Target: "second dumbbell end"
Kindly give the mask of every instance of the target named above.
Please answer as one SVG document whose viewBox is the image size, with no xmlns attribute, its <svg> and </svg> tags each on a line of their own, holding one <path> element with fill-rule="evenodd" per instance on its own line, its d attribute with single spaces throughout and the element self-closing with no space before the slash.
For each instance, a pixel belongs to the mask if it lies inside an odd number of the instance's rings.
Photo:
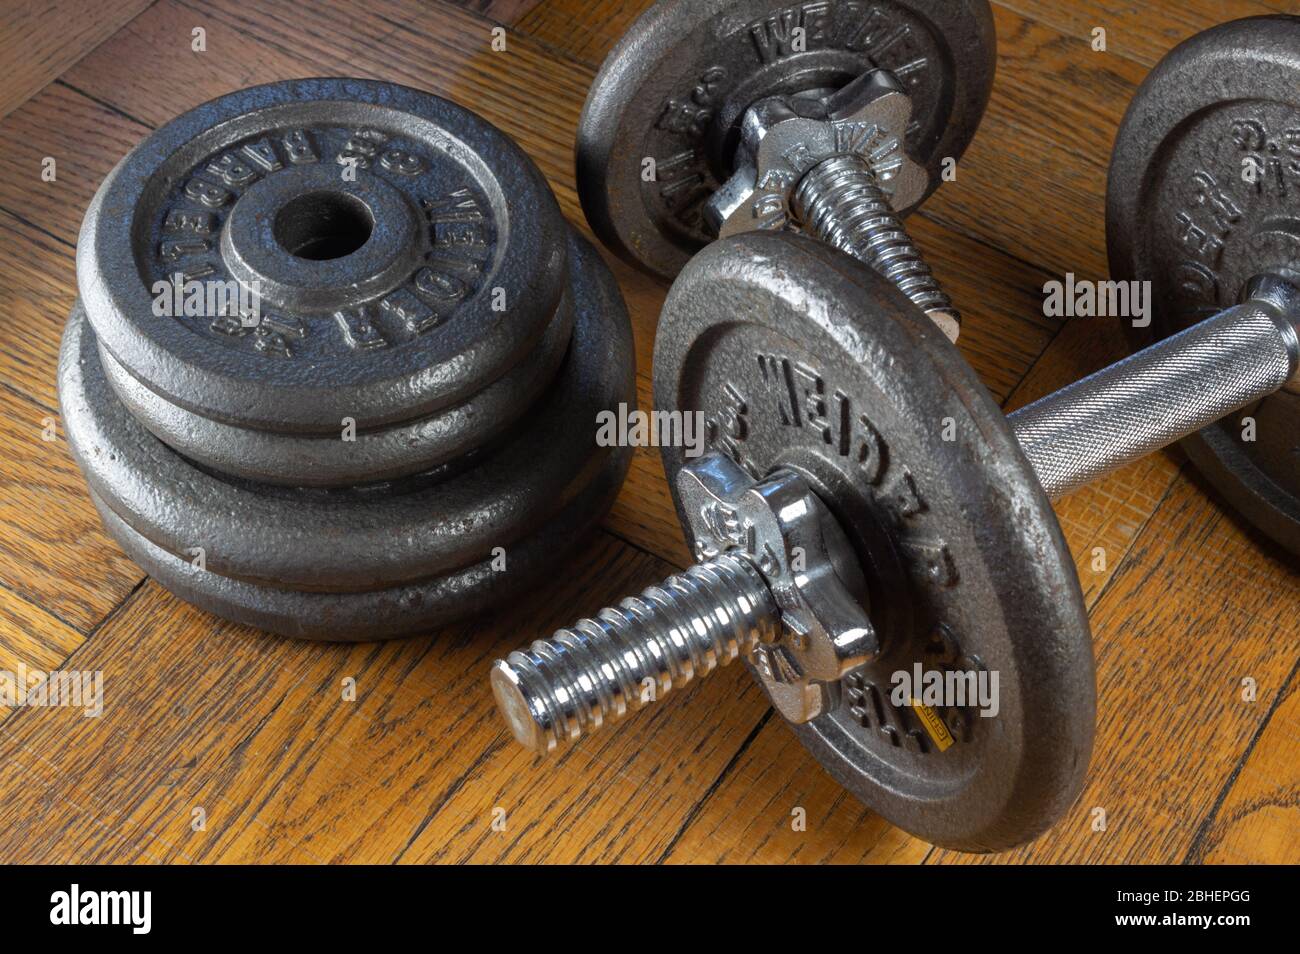
<svg viewBox="0 0 1300 954">
<path fill-rule="evenodd" d="M 1300 357 L 1300 287 L 1284 277 L 1267 273 L 1249 283 L 1243 302 L 1041 399 L 1009 415 L 1009 423 L 1048 496 L 1057 498 L 1107 473 L 1169 445 L 1282 388 L 1295 385 Z"/>
</svg>

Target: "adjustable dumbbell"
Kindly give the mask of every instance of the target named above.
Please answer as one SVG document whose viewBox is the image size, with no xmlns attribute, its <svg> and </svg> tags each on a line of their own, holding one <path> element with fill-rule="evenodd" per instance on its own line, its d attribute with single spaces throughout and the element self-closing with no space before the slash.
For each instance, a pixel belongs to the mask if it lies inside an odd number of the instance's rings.
<svg viewBox="0 0 1300 954">
<path fill-rule="evenodd" d="M 655 406 L 704 413 L 711 452 L 691 461 L 679 447 L 662 450 L 678 512 L 699 563 L 681 574 L 497 663 L 492 672 L 493 692 L 517 739 L 538 752 L 554 750 L 733 660 L 743 658 L 801 740 L 839 782 L 898 826 L 940 845 L 972 851 L 1002 850 L 1032 838 L 1054 822 L 1079 793 L 1091 750 L 1096 699 L 1090 635 L 1077 574 L 1048 500 L 1245 407 L 1298 388 L 1300 301 L 1292 259 L 1263 258 L 1233 293 L 1236 304 L 1005 418 L 957 352 L 901 293 L 880 275 L 802 235 L 757 232 L 722 240 L 698 253 L 678 276 L 665 303 L 655 350 Z M 1277 18 L 1220 27 L 1176 50 L 1142 87 L 1120 133 L 1120 145 L 1144 134 L 1147 102 L 1192 51 L 1254 43 L 1274 64 L 1300 61 L 1300 20 Z M 931 704 L 894 693 L 896 675 L 924 671 L 998 681 L 997 713 L 985 719 L 973 704 Z M 1286 99 L 1243 108 L 1273 110 Z"/>
<path fill-rule="evenodd" d="M 794 5 L 769 0 L 664 0 L 642 15 L 606 60 L 592 86 L 579 124 L 577 159 L 579 191 L 587 218 L 604 243 L 630 262 L 669 278 L 708 240 L 751 230 L 796 227 L 881 270 L 955 341 L 960 318 L 900 223 L 938 185 L 945 160 L 957 161 L 975 132 L 992 87 L 997 41 L 990 9 L 985 0 L 902 0 L 890 4 Z"/>
</svg>

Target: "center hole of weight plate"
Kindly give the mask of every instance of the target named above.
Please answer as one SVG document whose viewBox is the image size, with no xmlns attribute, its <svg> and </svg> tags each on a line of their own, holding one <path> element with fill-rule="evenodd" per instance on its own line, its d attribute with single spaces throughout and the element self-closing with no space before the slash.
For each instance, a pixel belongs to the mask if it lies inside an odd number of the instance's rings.
<svg viewBox="0 0 1300 954">
<path fill-rule="evenodd" d="M 277 242 L 293 256 L 314 261 L 338 259 L 356 251 L 368 241 L 374 226 L 373 216 L 368 206 L 358 198 L 343 192 L 319 191 L 299 195 L 280 208 L 273 223 L 273 234 Z"/>
</svg>

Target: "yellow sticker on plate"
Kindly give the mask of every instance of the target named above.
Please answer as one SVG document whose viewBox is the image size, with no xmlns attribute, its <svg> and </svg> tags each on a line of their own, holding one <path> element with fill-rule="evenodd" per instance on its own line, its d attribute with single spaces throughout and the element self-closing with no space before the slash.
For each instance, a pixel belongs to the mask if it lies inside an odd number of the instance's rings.
<svg viewBox="0 0 1300 954">
<path fill-rule="evenodd" d="M 954 740 L 948 729 L 934 708 L 913 699 L 911 706 L 940 752 L 944 751 L 953 744 Z"/>
</svg>

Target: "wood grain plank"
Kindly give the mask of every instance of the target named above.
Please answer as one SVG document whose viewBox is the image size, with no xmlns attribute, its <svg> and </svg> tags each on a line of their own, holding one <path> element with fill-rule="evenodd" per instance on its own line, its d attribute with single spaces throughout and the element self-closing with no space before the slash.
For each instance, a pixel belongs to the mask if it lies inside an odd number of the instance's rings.
<svg viewBox="0 0 1300 954">
<path fill-rule="evenodd" d="M 55 82 L 0 122 L 7 143 L 10 174 L 0 178 L 0 210 L 7 211 L 71 246 L 75 246 L 85 208 L 103 180 L 120 158 L 148 133 L 149 127 L 131 121 L 63 84 Z M 44 156 L 55 159 L 55 181 L 45 182 L 40 175 Z"/>
<path fill-rule="evenodd" d="M 282 21 L 264 31 L 246 33 L 223 17 L 217 7 L 190 7 L 171 0 L 161 0 L 63 76 L 63 81 L 134 119 L 149 129 L 160 126 L 180 113 L 218 95 L 262 82 L 320 75 L 333 57 L 314 59 L 308 31 L 290 41 L 292 34 Z M 190 30 L 200 24 L 206 32 L 206 51 L 196 52 L 189 43 Z"/>
<path fill-rule="evenodd" d="M 1300 693 L 1296 689 L 1296 672 L 1294 668 L 1283 698 L 1272 713 L 1215 813 L 1206 820 L 1186 860 L 1191 863 L 1228 864 L 1254 863 L 1295 865 L 1300 858 L 1300 778 L 1296 775 L 1300 760 Z"/>
<path fill-rule="evenodd" d="M 1097 666 L 1099 724 L 1085 792 L 1056 827 L 1031 845 L 988 859 L 938 852 L 930 860 L 949 863 L 1177 863 L 1186 856 L 1200 827 L 1300 658 L 1300 634 L 1292 624 L 1300 610 L 1300 593 L 1294 563 L 1223 511 L 1196 480 L 1181 477 L 1141 534 L 1091 615 Z M 1244 701 L 1240 688 L 1243 677 L 1253 678 L 1259 688 L 1256 702 Z M 1106 830 L 1092 830 L 1096 807 L 1106 811 Z M 1294 782 L 1297 767 L 1293 762 L 1286 778 Z"/>
<path fill-rule="evenodd" d="M 6 776 L 0 783 L 13 793 L 1 810 L 0 857 L 33 861 L 37 859 L 152 861 L 167 858 L 167 824 L 190 825 L 189 809 L 174 818 L 164 812 L 191 770 L 215 750 L 223 757 L 242 743 L 241 724 L 231 711 L 239 707 L 254 725 L 304 669 L 311 644 L 254 637 L 180 602 L 150 581 L 66 664 L 68 668 L 103 672 L 104 712 L 99 718 L 87 719 L 69 710 L 22 710 L 0 730 L 0 760 L 16 759 L 26 771 Z M 78 758 L 84 751 L 97 753 L 94 759 Z"/>
<path fill-rule="evenodd" d="M 542 2 L 542 0 L 449 0 L 454 4 L 481 15 L 496 22 L 504 24 L 512 24 L 517 22 L 528 14 Z"/>
<path fill-rule="evenodd" d="M 48 671 L 55 668 L 73 652 L 84 640 L 83 634 L 52 614 L 7 589 L 0 589 L 0 670 L 13 675 L 20 664 L 31 670 Z M 0 720 L 6 716 L 6 710 L 0 705 Z"/>
<path fill-rule="evenodd" d="M 652 4 L 653 0 L 549 0 L 537 5 L 516 22 L 517 29 L 567 56 L 597 67 L 640 14 Z"/>
<path fill-rule="evenodd" d="M 574 605 L 604 601 L 663 576 L 666 565 L 602 534 L 552 587 L 495 616 L 406 641 L 347 647 L 276 639 L 209 617 L 148 582 L 66 665 L 104 673 L 105 711 L 97 720 L 55 710 L 21 710 L 0 731 L 0 764 L 16 761 L 27 769 L 0 777 L 0 858 L 8 860 L 383 861 L 392 860 L 649 861 L 663 852 L 685 816 L 729 760 L 764 708 L 758 693 L 739 666 L 715 676 L 712 691 L 683 692 L 551 765 L 538 766 L 507 737 L 485 680 L 489 661 L 527 638 L 569 621 Z M 341 699 L 343 677 L 356 679 L 356 702 Z M 491 828 L 497 807 L 506 811 L 505 831 Z M 194 809 L 204 810 L 204 830 L 194 831 Z"/>
<path fill-rule="evenodd" d="M 63 327 L 76 295 L 74 252 L 73 248 L 5 212 L 0 210 L 0 246 L 8 250 L 0 261 L 0 307 L 6 319 L 0 323 L 0 382 L 52 414 L 58 408 L 56 375 L 58 351 Z"/>
<path fill-rule="evenodd" d="M 61 422 L 50 411 L 5 388 L 0 388 L 0 444 L 7 449 L 0 459 L 0 586 L 48 611 L 79 632 L 87 632 L 136 586 L 143 575 L 105 534 L 70 453 Z M 54 439 L 43 439 L 48 431 Z"/>
<path fill-rule="evenodd" d="M 1002 7 L 994 7 L 999 46 L 998 73 L 981 128 L 960 162 L 957 181 L 937 190 L 920 213 L 1015 255 L 1032 249 L 1033 261 L 1058 278 L 1071 271 L 1082 277 L 1097 278 L 1109 274 L 1104 235 L 1104 197 L 1111 146 L 1128 103 L 1145 74 L 1145 68 L 1125 58 L 1094 52 L 1089 45 Z M 1027 214 L 1025 197 L 1032 197 L 1033 214 Z"/>
<path fill-rule="evenodd" d="M 766 700 L 741 666 L 733 666 L 639 714 L 605 739 L 593 738 L 553 765 L 537 765 L 513 747 L 489 751 L 447 801 L 446 810 L 428 822 L 401 859 L 405 862 L 434 863 L 644 863 L 659 860 L 691 812 L 726 767 L 767 706 Z M 486 824 L 496 808 L 505 809 L 507 828 L 499 833 Z M 480 819 L 469 832 L 458 819 Z"/>
<path fill-rule="evenodd" d="M 1074 154 L 1072 163 L 1106 170 L 1116 130 L 1133 94 L 1148 72 L 1147 67 L 1111 53 L 1094 51 L 1087 40 L 1053 28 L 1050 23 L 995 5 L 993 9 L 998 45 L 997 73 L 987 113 L 1017 131 L 1016 144 L 1020 149 L 1032 149 L 1039 138 Z"/>
<path fill-rule="evenodd" d="M 930 845 L 909 836 L 872 813 L 833 780 L 802 746 L 779 717 L 772 715 L 675 843 L 665 860 L 671 863 L 708 864 L 859 864 L 866 863 L 917 864 L 929 853 Z"/>
<path fill-rule="evenodd" d="M 5 64 L 5 74 L 0 87 L 0 119 L 12 111 L 149 6 L 150 0 L 99 0 L 92 4 L 77 0 L 11 0 L 0 6 L 0 63 Z"/>
<path fill-rule="evenodd" d="M 1108 52 L 1151 67 L 1172 47 L 1193 34 L 1217 24 L 1242 17 L 1276 13 L 1295 13 L 1297 7 L 1288 0 L 1181 0 L 1177 3 L 1135 3 L 1130 0 L 1073 0 L 1065 4 L 1058 0 L 993 0 L 997 5 L 1043 23 L 1085 44 L 1090 43 L 1094 28 L 1105 28 Z"/>
</svg>

